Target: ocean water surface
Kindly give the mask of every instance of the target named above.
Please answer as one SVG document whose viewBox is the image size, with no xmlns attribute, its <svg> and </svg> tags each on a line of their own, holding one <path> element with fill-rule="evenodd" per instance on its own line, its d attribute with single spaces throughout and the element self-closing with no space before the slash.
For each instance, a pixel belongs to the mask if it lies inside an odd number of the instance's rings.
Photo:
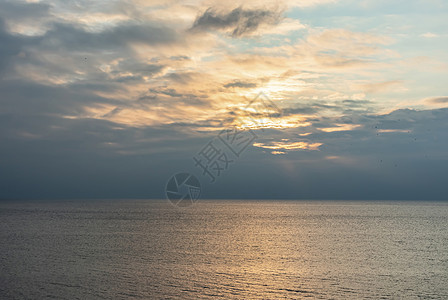
<svg viewBox="0 0 448 300">
<path fill-rule="evenodd" d="M 129 299 L 300 299 L 304 298 L 325 299 L 448 299 L 448 202 L 361 202 L 289 201 L 201 201 L 188 209 L 178 209 L 163 201 L 127 200 L 76 200 L 70 201 L 0 201 L 0 299 Z"/>
</svg>

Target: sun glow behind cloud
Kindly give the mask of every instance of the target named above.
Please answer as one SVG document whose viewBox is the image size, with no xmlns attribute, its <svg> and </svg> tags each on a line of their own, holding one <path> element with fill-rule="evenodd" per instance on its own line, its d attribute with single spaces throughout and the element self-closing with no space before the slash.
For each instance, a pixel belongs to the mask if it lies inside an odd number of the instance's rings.
<svg viewBox="0 0 448 300">
<path fill-rule="evenodd" d="M 323 143 L 311 143 L 304 141 L 300 141 L 294 142 L 290 141 L 287 139 L 283 139 L 282 141 L 266 143 L 254 143 L 253 146 L 261 148 L 276 150 L 308 150 L 317 151 L 322 144 Z M 281 151 L 274 151 L 273 154 L 283 154 L 285 152 Z M 283 153 L 279 153 L 279 152 L 283 152 Z"/>
<path fill-rule="evenodd" d="M 12 67 L 6 78 L 19 77 L 42 85 L 82 92 L 89 101 L 79 102 L 77 110 L 63 112 L 62 117 L 73 119 L 98 119 L 132 127 L 161 126 L 175 124 L 188 124 L 193 130 L 212 131 L 240 122 L 250 129 L 293 129 L 308 128 L 307 132 L 298 132 L 301 137 L 311 134 L 312 129 L 326 133 L 361 130 L 363 124 L 347 123 L 339 120 L 353 111 L 374 114 L 404 108 L 427 108 L 447 106 L 440 80 L 427 81 L 424 85 L 431 86 L 440 97 L 430 97 L 422 88 L 412 100 L 409 94 L 416 80 L 417 63 L 404 66 L 407 61 L 428 61 L 425 51 L 409 53 L 401 45 L 401 29 L 384 30 L 374 24 L 359 26 L 352 20 L 345 22 L 344 17 L 334 16 L 343 21 L 335 24 L 317 24 L 324 21 L 297 12 L 344 7 L 343 1 L 329 0 L 285 1 L 275 5 L 268 1 L 225 2 L 212 0 L 178 1 L 140 1 L 136 0 L 74 4 L 56 1 L 44 1 L 29 3 L 5 2 L 2 17 L 5 32 L 27 40 L 21 51 L 12 56 Z M 272 101 L 288 113 L 272 118 L 259 117 L 248 118 L 240 114 L 240 109 L 261 92 L 266 93 Z M 436 53 L 431 59 L 441 63 L 437 72 L 429 75 L 439 78 L 448 71 L 445 55 Z M 443 39 L 444 35 L 431 29 L 423 29 L 413 38 L 429 40 Z M 22 13 L 16 18 L 10 17 L 15 10 Z M 33 32 L 25 28 L 35 28 Z M 321 118 L 326 118 L 323 126 Z"/>
<path fill-rule="evenodd" d="M 281 16 L 285 8 L 271 8 L 260 4 L 251 8 L 250 4 L 240 8 L 220 5 L 216 10 L 203 10 L 208 4 L 197 2 L 196 23 L 185 23 L 183 28 L 177 27 L 174 19 L 160 19 L 157 25 L 151 24 L 149 16 L 156 10 L 171 9 L 173 14 L 190 14 L 185 20 L 193 21 L 194 10 L 176 2 L 162 6 L 135 3 L 145 8 L 140 11 L 124 5 L 124 10 L 113 10 L 109 13 L 100 12 L 96 6 L 88 6 L 87 10 L 69 10 L 63 5 L 52 5 L 52 11 L 57 11 L 61 22 L 76 24 L 79 28 L 69 30 L 59 25 L 49 31 L 48 43 L 61 38 L 65 34 L 86 42 L 86 46 L 96 57 L 79 50 L 67 61 L 70 65 L 63 66 L 55 78 L 33 76 L 33 80 L 59 85 L 93 82 L 100 84 L 114 84 L 114 89 L 109 92 L 103 88 L 92 92 L 116 103 L 114 119 L 108 113 L 101 114 L 115 122 L 131 123 L 133 109 L 136 124 L 142 124 L 142 120 L 148 119 L 147 125 L 153 125 L 157 120 L 162 124 L 184 120 L 180 113 L 189 112 L 188 118 L 205 119 L 201 112 L 193 115 L 189 113 L 198 110 L 212 116 L 211 111 L 237 103 L 243 103 L 261 91 L 266 92 L 275 101 L 304 98 L 312 92 L 316 96 L 329 99 L 334 98 L 335 92 L 339 93 L 338 98 L 351 98 L 350 93 L 336 91 L 310 79 L 325 76 L 327 71 L 332 73 L 339 68 L 346 69 L 352 62 L 340 55 L 341 51 L 351 56 L 380 53 L 377 47 L 385 44 L 385 38 L 343 30 L 325 30 L 321 32 L 311 29 L 295 20 Z M 172 119 L 161 117 L 141 118 L 142 114 L 150 115 L 154 112 L 142 105 L 128 105 L 141 97 L 151 97 L 160 101 L 155 106 L 158 112 L 169 110 L 174 100 L 190 109 L 177 109 L 178 118 Z M 52 51 L 44 56 L 35 57 L 36 62 L 61 60 L 63 53 Z M 294 127 L 297 123 L 291 116 L 266 126 L 273 127 Z M 20 66 L 22 76 L 32 76 L 35 65 L 29 64 Z M 288 34 L 302 30 L 306 38 L 293 42 Z M 108 48 L 96 48 L 95 42 L 99 38 L 110 44 Z M 97 105 L 85 106 L 86 114 L 80 114 L 80 118 L 97 109 Z M 301 2 L 299 6 L 316 5 L 327 1 Z M 316 70 L 313 76 L 304 76 L 303 69 Z M 138 26 L 155 31 L 155 34 L 147 35 Z M 263 35 L 268 38 L 262 42 L 251 35 Z M 160 66 L 157 71 L 151 71 L 151 65 Z M 139 15 L 140 25 L 132 20 Z M 236 36 L 228 36 L 228 32 L 238 32 Z M 39 73 L 48 71 L 39 66 Z M 229 82 L 244 82 L 230 86 Z M 117 37 L 121 39 L 114 42 L 111 37 Z M 321 51 L 335 51 L 333 55 Z M 329 60 L 338 59 L 337 65 Z M 128 57 L 122 55 L 124 49 Z M 46 34 L 42 43 L 46 43 Z M 267 18 L 272 10 L 271 18 Z M 191 32 L 191 28 L 199 29 Z"/>
<path fill-rule="evenodd" d="M 360 127 L 362 125 L 354 124 L 335 124 L 338 126 L 334 127 L 324 128 L 319 128 L 319 130 L 330 133 L 331 132 L 345 131 L 349 131 Z"/>
<path fill-rule="evenodd" d="M 116 196 L 115 187 L 126 189 L 121 195 L 148 196 L 148 190 L 159 191 L 164 177 L 190 163 L 189 159 L 205 140 L 234 125 L 251 130 L 258 136 L 239 167 L 246 167 L 245 172 L 234 172 L 228 182 L 237 185 L 251 177 L 259 192 L 260 183 L 270 190 L 280 189 L 291 197 L 340 197 L 365 195 L 367 186 L 371 187 L 368 197 L 397 195 L 414 197 L 432 194 L 434 199 L 446 194 L 448 93 L 445 80 L 448 76 L 447 2 L 442 0 L 395 2 L 391 1 L 317 0 L 278 1 L 256 0 L 219 1 L 215 0 L 164 0 L 62 1 L 58 0 L 24 1 L 0 0 L 0 152 L 5 159 L 0 164 L 3 174 L 0 181 L 1 192 L 15 190 L 2 197 L 35 197 L 58 196 L 71 189 L 76 198 L 81 181 L 98 195 Z M 246 110 L 247 106 L 262 91 L 274 105 Z M 224 197 L 235 190 L 224 187 L 214 195 Z M 47 185 L 48 194 L 33 194 Z M 61 186 L 62 193 L 53 193 L 56 186 Z M 95 174 L 95 181 L 85 174 Z"/>
</svg>

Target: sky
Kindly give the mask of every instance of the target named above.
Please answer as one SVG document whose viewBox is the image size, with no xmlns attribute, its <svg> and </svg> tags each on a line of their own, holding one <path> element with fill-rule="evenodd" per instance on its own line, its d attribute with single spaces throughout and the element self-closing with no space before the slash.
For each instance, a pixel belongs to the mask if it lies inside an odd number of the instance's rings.
<svg viewBox="0 0 448 300">
<path fill-rule="evenodd" d="M 448 50 L 448 2 L 444 0 L 314 0 L 289 1 L 141 0 L 76 1 L 0 0 L 0 199 L 164 198 L 166 185 L 171 176 L 180 172 L 194 174 L 202 185 L 201 198 L 241 199 L 441 200 L 448 200 Z"/>
</svg>

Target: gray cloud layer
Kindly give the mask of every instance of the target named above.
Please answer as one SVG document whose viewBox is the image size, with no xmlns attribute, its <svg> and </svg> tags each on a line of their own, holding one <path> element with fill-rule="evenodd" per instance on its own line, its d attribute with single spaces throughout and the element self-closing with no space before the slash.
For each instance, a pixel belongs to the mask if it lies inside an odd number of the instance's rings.
<svg viewBox="0 0 448 300">
<path fill-rule="evenodd" d="M 435 104 L 439 104 L 448 103 L 448 97 L 434 97 L 436 98 L 432 98 L 428 99 L 428 102 Z"/>
<path fill-rule="evenodd" d="M 445 183 L 448 160 L 446 153 L 447 142 L 448 109 L 418 111 L 405 109 L 384 115 L 374 115 L 364 111 L 351 113 L 342 117 L 315 117 L 311 126 L 281 130 L 268 129 L 258 133 L 260 142 L 276 141 L 281 137 L 293 142 L 323 143 L 319 151 L 289 151 L 287 155 L 272 156 L 267 149 L 252 147 L 213 185 L 208 185 L 207 180 L 193 164 L 192 157 L 217 133 L 205 132 L 200 134 L 188 124 L 175 124 L 152 127 L 135 128 L 102 120 L 88 119 L 65 119 L 59 117 L 60 113 L 79 109 L 81 101 L 101 101 L 101 99 L 91 99 L 82 91 L 70 91 L 65 88 L 9 82 L 0 88 L 3 92 L 0 110 L 0 156 L 4 158 L 0 162 L 0 198 L 31 198 L 124 197 L 163 198 L 164 183 L 174 172 L 185 171 L 196 173 L 204 186 L 204 197 L 215 198 L 363 199 L 444 199 L 448 191 Z M 327 132 L 319 130 L 336 124 L 360 124 L 359 128 L 347 131 Z M 348 101 L 345 105 L 355 107 L 359 104 Z M 310 103 L 311 110 L 316 109 L 316 103 Z M 341 109 L 328 105 L 325 109 Z M 286 111 L 285 115 L 292 115 L 295 111 Z M 300 109 L 307 109 L 305 103 Z M 311 133 L 305 136 L 300 133 Z"/>
<path fill-rule="evenodd" d="M 175 112 L 176 107 L 213 107 L 207 96 L 219 89 L 237 90 L 258 87 L 257 81 L 227 77 L 210 91 L 204 84 L 195 94 L 178 88 L 175 84 L 187 85 L 208 75 L 190 67 L 177 69 L 175 64 L 190 61 L 189 53 L 168 53 L 163 60 L 163 51 L 135 53 L 134 45 L 175 47 L 184 42 L 183 31 L 147 21 L 124 21 L 116 23 L 111 27 L 89 30 L 78 23 L 71 23 L 51 16 L 49 5 L 34 3 L 17 3 L 2 1 L 0 8 L 0 198 L 30 198 L 125 197 L 162 198 L 165 182 L 174 172 L 187 171 L 195 173 L 206 183 L 192 163 L 192 156 L 217 133 L 208 128 L 220 123 L 220 117 L 196 119 L 192 114 L 183 122 L 137 127 L 95 118 L 85 113 L 87 109 L 106 106 L 100 117 L 116 116 L 128 108 L 143 108 L 130 119 L 149 112 L 160 116 L 166 108 Z M 260 133 L 260 143 L 286 139 L 291 142 L 322 143 L 318 151 L 290 151 L 285 156 L 273 156 L 270 150 L 253 147 L 229 171 L 220 183 L 205 188 L 204 197 L 227 198 L 315 198 L 364 199 L 443 199 L 448 193 L 446 182 L 448 109 L 424 111 L 399 110 L 387 115 L 373 115 L 372 102 L 351 100 L 327 102 L 309 99 L 284 109 L 284 117 L 308 115 L 309 126 L 280 130 L 267 129 Z M 192 27 L 193 31 L 217 30 L 226 32 L 235 37 L 243 37 L 253 33 L 263 26 L 274 26 L 282 17 L 282 11 L 238 8 L 227 13 L 209 9 L 198 17 Z M 29 25 L 45 22 L 44 30 L 35 36 L 13 33 L 7 25 L 10 20 L 19 20 Z M 342 125 L 359 125 L 357 129 L 332 132 L 322 130 Z M 147 81 L 161 73 L 160 84 L 146 87 Z M 130 96 L 136 83 L 142 86 L 143 93 Z M 446 97 L 434 98 L 433 103 L 447 103 Z M 229 112 L 224 116 L 230 119 L 236 114 Z M 103 72 L 102 66 L 110 68 Z"/>
</svg>

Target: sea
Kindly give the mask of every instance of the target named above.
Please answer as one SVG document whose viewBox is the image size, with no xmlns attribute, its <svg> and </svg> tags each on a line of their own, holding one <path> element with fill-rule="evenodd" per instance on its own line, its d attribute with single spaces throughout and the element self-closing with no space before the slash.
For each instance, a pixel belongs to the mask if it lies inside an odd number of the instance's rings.
<svg viewBox="0 0 448 300">
<path fill-rule="evenodd" d="M 163 200 L 124 200 L 0 201 L 0 299 L 289 299 L 448 299 L 448 202 L 279 201 L 243 200 L 201 200 L 191 207 L 178 208 Z"/>
</svg>

